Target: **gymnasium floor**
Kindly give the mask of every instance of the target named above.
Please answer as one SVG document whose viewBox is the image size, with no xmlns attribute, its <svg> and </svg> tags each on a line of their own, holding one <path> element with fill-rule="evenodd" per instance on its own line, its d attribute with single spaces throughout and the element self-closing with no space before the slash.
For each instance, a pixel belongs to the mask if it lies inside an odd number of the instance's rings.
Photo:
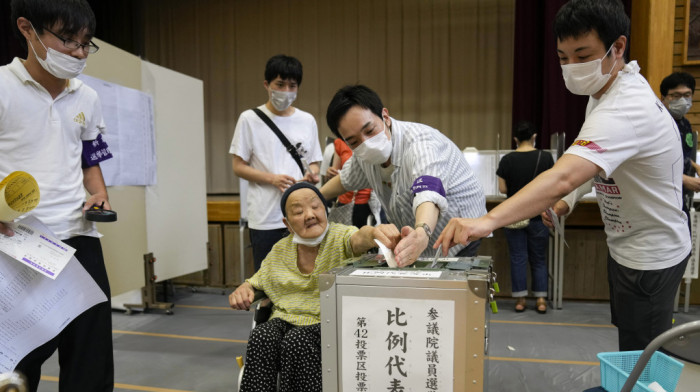
<svg viewBox="0 0 700 392">
<path fill-rule="evenodd" d="M 253 313 L 228 309 L 227 296 L 230 290 L 206 288 L 194 291 L 186 287 L 176 287 L 174 291 L 174 315 L 169 316 L 157 311 L 128 315 L 118 311 L 113 311 L 113 326 L 116 391 L 189 392 L 213 392 L 236 391 L 238 368 L 234 357 L 244 354 Z M 600 385 L 599 365 L 595 354 L 605 351 L 617 351 L 616 330 L 609 323 L 609 309 L 607 303 L 564 302 L 564 308 L 541 315 L 533 311 L 534 300 L 529 302 L 530 307 L 525 313 L 515 313 L 512 309 L 515 302 L 501 298 L 498 302 L 500 312 L 491 317 L 488 388 L 489 392 L 565 392 L 580 391 Z M 58 368 L 56 354 L 43 367 L 39 392 L 58 391 Z M 694 305 L 689 312 L 676 314 L 677 324 L 700 319 L 700 307 Z"/>
</svg>

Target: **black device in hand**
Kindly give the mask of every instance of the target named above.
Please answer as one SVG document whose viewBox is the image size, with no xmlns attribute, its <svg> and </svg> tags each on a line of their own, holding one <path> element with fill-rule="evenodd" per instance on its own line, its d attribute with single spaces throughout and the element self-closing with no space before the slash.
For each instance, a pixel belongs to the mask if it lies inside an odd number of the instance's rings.
<svg viewBox="0 0 700 392">
<path fill-rule="evenodd" d="M 90 221 L 101 222 L 112 222 L 117 221 L 117 213 L 112 210 L 104 210 L 104 201 L 100 206 L 95 204 L 85 212 L 85 218 Z"/>
</svg>

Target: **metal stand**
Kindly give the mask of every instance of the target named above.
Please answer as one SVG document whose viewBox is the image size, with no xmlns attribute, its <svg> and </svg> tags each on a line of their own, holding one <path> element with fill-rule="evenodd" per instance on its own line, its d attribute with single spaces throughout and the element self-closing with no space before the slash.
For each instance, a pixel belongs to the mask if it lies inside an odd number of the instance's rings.
<svg viewBox="0 0 700 392">
<path fill-rule="evenodd" d="M 552 230 L 550 239 L 548 252 L 549 256 L 548 263 L 548 269 L 552 284 L 548 286 L 549 295 L 552 301 L 552 305 L 553 309 L 562 309 L 563 305 L 563 292 L 564 250 L 564 233 L 558 233 L 554 230 Z M 562 231 L 566 230 L 565 229 L 566 216 L 558 217 Z"/>
<path fill-rule="evenodd" d="M 141 288 L 142 294 L 142 304 L 123 304 L 126 309 L 126 314 L 131 314 L 134 308 L 142 309 L 143 313 L 149 309 L 160 309 L 164 310 L 168 316 L 173 314 L 172 308 L 174 307 L 174 303 L 164 302 L 158 302 L 156 298 L 156 282 L 157 277 L 154 273 L 153 263 L 155 263 L 156 259 L 153 255 L 153 253 L 144 254 L 144 269 L 146 286 Z"/>
</svg>

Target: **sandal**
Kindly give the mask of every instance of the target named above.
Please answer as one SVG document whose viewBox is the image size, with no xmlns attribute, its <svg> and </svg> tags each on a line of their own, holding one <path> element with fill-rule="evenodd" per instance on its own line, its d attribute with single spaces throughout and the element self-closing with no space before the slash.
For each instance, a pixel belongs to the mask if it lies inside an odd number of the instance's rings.
<svg viewBox="0 0 700 392">
<path fill-rule="evenodd" d="M 537 300 L 536 307 L 536 311 L 540 314 L 546 314 L 547 310 L 547 304 L 545 298 L 538 298 Z"/>
<path fill-rule="evenodd" d="M 524 298 L 519 298 L 514 308 L 515 312 L 520 313 L 524 312 L 526 309 L 526 303 Z"/>
</svg>

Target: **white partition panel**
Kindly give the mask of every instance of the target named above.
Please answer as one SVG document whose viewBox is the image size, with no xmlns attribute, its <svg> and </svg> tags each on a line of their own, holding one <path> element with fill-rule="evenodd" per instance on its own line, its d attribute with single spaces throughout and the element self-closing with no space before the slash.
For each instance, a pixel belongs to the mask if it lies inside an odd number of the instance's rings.
<svg viewBox="0 0 700 392">
<path fill-rule="evenodd" d="M 153 97 L 156 136 L 157 184 L 146 188 L 147 247 L 157 258 L 154 268 L 159 281 L 202 270 L 207 268 L 207 227 L 204 126 L 203 89 L 202 81 L 144 61 L 142 65 L 142 90 Z"/>
<path fill-rule="evenodd" d="M 144 285 L 143 256 L 147 251 L 146 242 L 146 227 L 144 187 L 138 186 L 119 186 L 108 188 L 111 206 L 118 212 L 118 221 L 111 223 L 98 223 L 98 231 L 104 235 L 101 240 L 112 296 L 135 290 L 139 290 Z M 137 89 L 141 89 L 141 61 L 138 57 L 98 39 L 93 40 L 101 47 L 99 52 L 89 56 L 88 65 L 84 74 L 126 87 Z M 106 132 L 114 131 L 108 123 Z M 122 304 L 113 303 L 118 306 Z"/>
</svg>

